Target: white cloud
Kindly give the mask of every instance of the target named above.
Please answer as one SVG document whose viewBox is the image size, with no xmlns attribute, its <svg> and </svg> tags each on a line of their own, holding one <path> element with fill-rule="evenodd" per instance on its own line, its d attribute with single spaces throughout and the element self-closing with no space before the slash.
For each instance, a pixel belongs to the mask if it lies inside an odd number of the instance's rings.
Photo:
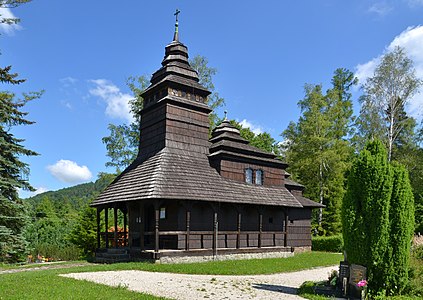
<svg viewBox="0 0 423 300">
<path fill-rule="evenodd" d="M 385 53 L 393 50 L 397 46 L 404 48 L 409 58 L 413 60 L 417 76 L 423 79 L 423 51 L 420 49 L 423 49 L 423 25 L 418 25 L 420 26 L 409 27 L 393 39 L 393 40 L 383 51 L 379 56 L 365 63 L 357 65 L 355 74 L 360 79 L 360 83 L 364 83 L 367 78 L 373 75 L 375 69 L 381 58 Z M 422 117 L 423 99 L 423 87 L 418 94 L 417 94 L 411 99 L 407 108 L 408 113 L 420 121 Z"/>
<path fill-rule="evenodd" d="M 69 77 L 65 77 L 58 80 L 62 83 L 62 84 L 64 87 L 68 87 L 72 85 L 73 85 L 78 82 L 78 79 L 74 78 L 70 76 L 67 76 Z"/>
<path fill-rule="evenodd" d="M 370 13 L 374 13 L 380 16 L 384 16 L 390 13 L 393 9 L 393 7 L 387 3 L 385 2 L 379 2 L 375 3 L 366 10 Z"/>
<path fill-rule="evenodd" d="M 133 116 L 130 110 L 130 106 L 129 101 L 134 98 L 130 94 L 122 93 L 118 87 L 108 80 L 102 79 L 97 79 L 88 81 L 96 85 L 91 89 L 89 91 L 90 95 L 96 96 L 102 99 L 107 104 L 105 114 L 113 118 L 118 118 L 123 119 L 129 122 L 134 121 Z"/>
<path fill-rule="evenodd" d="M 249 128 L 253 133 L 257 135 L 258 134 L 263 133 L 264 131 L 262 127 L 254 124 L 250 122 L 245 119 L 244 119 L 240 122 L 239 123 L 240 125 L 245 128 Z"/>
<path fill-rule="evenodd" d="M 34 188 L 36 189 L 33 193 L 32 191 L 32 196 L 38 195 L 39 194 L 44 193 L 48 191 L 49 191 L 49 189 L 44 187 L 38 187 Z"/>
<path fill-rule="evenodd" d="M 36 195 L 49 191 L 49 189 L 44 187 L 35 187 L 35 191 L 33 192 L 26 190 L 25 190 L 19 188 L 18 190 L 19 196 L 21 199 L 24 199 L 35 196 Z"/>
<path fill-rule="evenodd" d="M 8 24 L 0 23 L 0 32 L 2 32 L 8 35 L 12 35 L 15 31 L 23 29 L 22 28 L 20 25 L 16 24 Z M 5 8 L 4 7 L 0 8 L 0 18 L 3 19 L 14 19 L 16 18 L 9 8 Z"/>
<path fill-rule="evenodd" d="M 72 161 L 68 160 L 59 160 L 53 165 L 47 166 L 47 170 L 55 177 L 60 180 L 67 183 L 79 183 L 87 181 L 92 178 L 92 174 L 87 166 L 80 166 L 76 163 Z"/>
<path fill-rule="evenodd" d="M 423 0 L 405 0 L 411 8 L 414 8 L 418 6 L 423 6 Z"/>
</svg>

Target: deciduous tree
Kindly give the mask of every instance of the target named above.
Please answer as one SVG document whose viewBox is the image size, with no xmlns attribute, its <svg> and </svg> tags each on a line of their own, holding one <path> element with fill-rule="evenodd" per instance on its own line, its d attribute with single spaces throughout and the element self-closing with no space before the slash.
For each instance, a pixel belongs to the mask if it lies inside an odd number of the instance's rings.
<svg viewBox="0 0 423 300">
<path fill-rule="evenodd" d="M 350 88 L 358 82 L 351 72 L 345 69 L 337 69 L 332 80 L 332 88 L 323 94 L 321 85 L 305 85 L 305 98 L 299 101 L 299 104 L 302 114 L 297 123 L 291 122 L 288 127 L 283 133 L 286 148 L 285 153 L 287 162 L 290 166 L 288 170 L 293 174 L 294 178 L 306 186 L 305 195 L 325 205 L 326 209 L 318 211 L 317 224 L 320 234 L 335 234 L 340 232 L 341 228 L 340 212 L 341 204 L 344 193 L 344 173 L 349 165 L 351 154 L 351 149 L 347 138 L 350 133 L 352 121 L 352 106 Z"/>
<path fill-rule="evenodd" d="M 407 57 L 404 49 L 397 46 L 394 50 L 384 55 L 376 69 L 373 76 L 367 79 L 363 86 L 364 95 L 360 98 L 361 106 L 360 115 L 358 121 L 359 130 L 358 137 L 363 141 L 374 138 L 382 140 L 385 144 L 388 150 L 388 159 L 391 160 L 395 144 L 409 121 L 404 108 L 410 100 L 417 92 L 422 82 L 416 75 L 412 60 Z"/>
</svg>

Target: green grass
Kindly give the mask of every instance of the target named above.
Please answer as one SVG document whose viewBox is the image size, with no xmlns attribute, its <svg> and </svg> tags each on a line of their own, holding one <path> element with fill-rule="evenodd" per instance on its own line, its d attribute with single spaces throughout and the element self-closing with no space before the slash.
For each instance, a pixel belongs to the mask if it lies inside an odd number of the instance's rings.
<svg viewBox="0 0 423 300">
<path fill-rule="evenodd" d="M 96 265 L 92 264 L 85 266 L 46 270 L 36 270 L 0 275 L 0 299 L 38 299 L 42 300 L 51 299 L 161 299 L 151 296 L 129 291 L 123 287 L 115 288 L 88 282 L 57 276 L 61 274 L 80 272 L 86 272 L 116 270 L 137 270 L 192 274 L 239 275 L 267 274 L 296 271 L 322 266 L 337 265 L 342 258 L 340 254 L 317 252 L 299 254 L 289 258 L 280 258 L 256 260 L 228 261 L 187 264 L 162 264 L 140 263 L 126 263 L 107 265 Z"/>
<path fill-rule="evenodd" d="M 411 260 L 411 266 L 413 270 L 413 275 L 410 281 L 412 288 L 411 295 L 404 295 L 398 296 L 384 297 L 384 299 L 389 300 L 415 300 L 422 299 L 423 293 L 423 260 L 412 257 Z M 321 283 L 311 282 L 308 281 L 303 283 L 299 290 L 298 294 L 302 297 L 313 300 L 327 300 L 328 297 L 321 295 L 316 295 L 314 292 L 314 287 Z"/>
</svg>

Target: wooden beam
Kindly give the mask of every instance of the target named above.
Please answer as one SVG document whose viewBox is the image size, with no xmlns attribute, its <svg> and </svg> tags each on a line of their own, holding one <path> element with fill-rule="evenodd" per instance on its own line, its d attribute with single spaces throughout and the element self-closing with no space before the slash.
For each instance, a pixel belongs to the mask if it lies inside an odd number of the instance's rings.
<svg viewBox="0 0 423 300">
<path fill-rule="evenodd" d="M 124 225 L 123 232 L 124 233 L 123 240 L 123 246 L 126 247 L 127 245 L 127 212 L 129 212 L 125 209 L 121 212 L 123 212 L 123 224 L 124 222 L 123 227 Z"/>
<path fill-rule="evenodd" d="M 101 210 L 98 206 L 97 208 L 96 214 L 97 230 L 97 248 L 99 249 L 101 246 L 100 232 L 101 230 L 100 225 L 100 221 L 101 215 L 100 217 Z"/>
<path fill-rule="evenodd" d="M 263 219 L 263 215 L 261 211 L 259 213 L 259 225 L 258 242 L 258 248 L 261 248 L 262 242 L 262 231 Z"/>
<path fill-rule="evenodd" d="M 215 256 L 217 255 L 218 239 L 218 215 L 217 211 L 218 210 L 214 211 L 213 226 L 213 242 L 212 244 L 213 256 Z"/>
<path fill-rule="evenodd" d="M 107 207 L 104 209 L 105 213 L 105 237 L 106 249 L 109 248 L 109 243 L 108 228 L 109 224 L 108 226 L 108 212 L 109 208 Z"/>
<path fill-rule="evenodd" d="M 284 232 L 285 230 L 284 239 L 284 247 L 287 247 L 288 235 L 288 224 L 289 220 L 288 215 L 288 208 L 286 208 L 285 211 L 285 225 Z"/>
<path fill-rule="evenodd" d="M 114 238 L 115 248 L 118 248 L 118 228 L 117 211 L 117 205 L 115 204 L 113 209 L 114 211 Z"/>
<path fill-rule="evenodd" d="M 191 214 L 190 210 L 187 209 L 186 212 L 186 239 L 185 250 L 187 250 L 187 252 L 190 248 L 190 212 Z"/>
<path fill-rule="evenodd" d="M 139 236 L 140 240 L 140 250 L 143 251 L 145 250 L 145 216 L 144 203 L 142 202 L 140 202 L 140 212 L 139 210 L 140 218 L 140 229 L 139 227 L 140 232 Z"/>
<path fill-rule="evenodd" d="M 238 212 L 237 219 L 237 233 L 236 248 L 239 249 L 240 247 L 240 243 L 241 227 L 241 219 L 242 217 L 241 212 Z"/>
<path fill-rule="evenodd" d="M 159 223 L 160 211 L 160 207 L 157 201 L 155 201 L 155 255 L 156 259 L 158 257 L 159 247 Z"/>
</svg>

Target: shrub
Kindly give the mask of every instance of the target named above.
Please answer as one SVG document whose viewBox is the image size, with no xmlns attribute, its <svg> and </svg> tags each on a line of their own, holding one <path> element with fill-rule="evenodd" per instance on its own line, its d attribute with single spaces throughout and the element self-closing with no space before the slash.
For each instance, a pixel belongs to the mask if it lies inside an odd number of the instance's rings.
<svg viewBox="0 0 423 300">
<path fill-rule="evenodd" d="M 335 252 L 342 252 L 343 250 L 343 240 L 342 235 L 335 235 L 333 236 L 323 236 L 313 237 L 312 240 L 312 250 L 314 251 Z"/>
</svg>

